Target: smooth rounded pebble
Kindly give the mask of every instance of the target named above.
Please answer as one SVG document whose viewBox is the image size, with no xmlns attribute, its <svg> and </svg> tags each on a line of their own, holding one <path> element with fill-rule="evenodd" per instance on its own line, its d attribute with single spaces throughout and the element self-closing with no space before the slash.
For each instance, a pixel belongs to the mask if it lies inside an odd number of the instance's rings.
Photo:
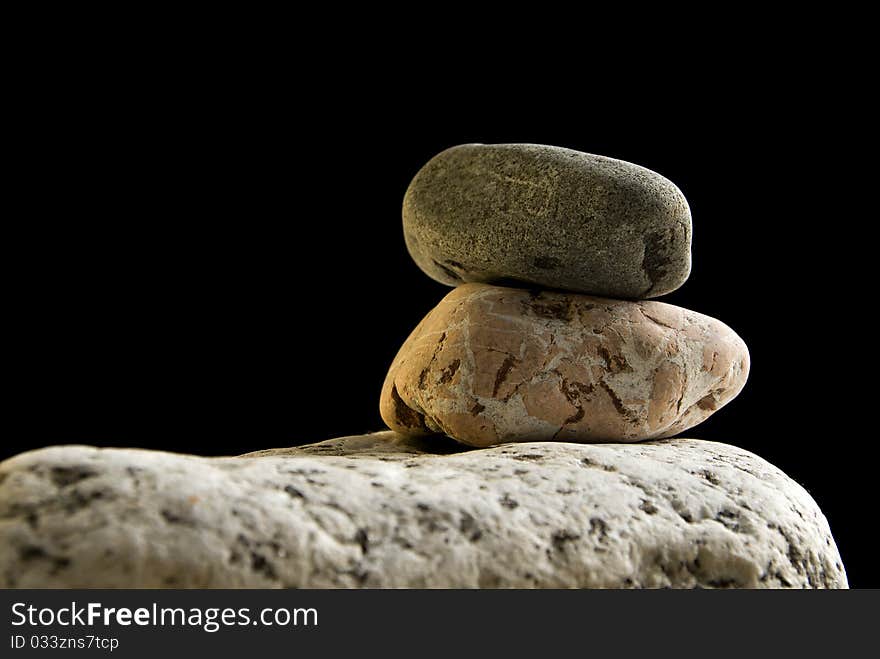
<svg viewBox="0 0 880 659">
<path fill-rule="evenodd" d="M 467 144 L 449 148 L 433 158 L 417 173 L 406 192 L 403 207 L 404 237 L 411 256 L 424 272 L 441 283 L 455 286 L 465 282 L 508 283 L 513 281 L 545 287 L 619 298 L 653 298 L 677 289 L 688 277 L 691 265 L 691 214 L 685 197 L 671 181 L 648 169 L 628 162 L 558 147 L 527 144 Z"/>
<path fill-rule="evenodd" d="M 530 291 L 470 283 L 453 290 L 419 324 L 400 349 L 388 372 L 379 401 L 382 418 L 392 430 L 411 435 L 443 433 L 467 445 L 482 447 L 507 442 L 559 440 L 582 442 L 613 441 L 629 442 L 672 436 L 696 425 L 734 398 L 745 384 L 750 369 L 747 345 L 726 325 L 710 317 L 665 303 L 620 301 L 573 294 Z"/>
<path fill-rule="evenodd" d="M 386 432 L 231 458 L 205 458 L 153 451 L 60 446 L 22 454 L 0 464 L 0 586 L 8 588 L 529 588 L 846 588 L 847 578 L 826 520 L 807 492 L 778 469 L 747 451 L 729 445 L 686 439 L 635 445 L 524 444 L 461 452 L 455 443 L 408 439 Z"/>
</svg>

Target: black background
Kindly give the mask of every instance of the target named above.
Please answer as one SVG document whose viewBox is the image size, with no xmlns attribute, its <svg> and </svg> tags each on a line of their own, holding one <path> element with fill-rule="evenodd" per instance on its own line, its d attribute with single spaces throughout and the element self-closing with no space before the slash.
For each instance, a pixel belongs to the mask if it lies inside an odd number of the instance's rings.
<svg viewBox="0 0 880 659">
<path fill-rule="evenodd" d="M 792 53 L 753 63 L 734 61 L 691 69 L 626 69 L 598 78 L 590 67 L 560 81 L 516 66 L 405 72 L 406 53 L 380 63 L 354 58 L 343 67 L 321 72 L 302 60 L 271 70 L 208 54 L 185 63 L 134 57 L 122 63 L 84 46 L 76 58 L 44 61 L 13 101 L 20 115 L 7 131 L 24 145 L 9 179 L 6 304 L 7 418 L 10 423 L 3 455 L 57 443 L 135 446 L 217 456 L 379 430 L 378 397 L 385 370 L 412 326 L 450 290 L 424 276 L 406 254 L 399 215 L 404 190 L 417 169 L 440 149 L 462 142 L 545 142 L 637 162 L 669 177 L 691 203 L 694 224 L 693 271 L 685 286 L 662 300 L 715 316 L 734 328 L 750 346 L 753 371 L 742 395 L 686 436 L 736 443 L 775 463 L 809 490 L 828 516 L 854 587 L 880 586 L 869 529 L 875 518 L 872 475 L 876 458 L 871 390 L 860 385 L 861 372 L 871 368 L 872 305 L 858 295 L 868 283 L 855 270 L 873 257 L 860 156 L 865 148 L 850 87 L 818 58 L 801 65 Z"/>
</svg>

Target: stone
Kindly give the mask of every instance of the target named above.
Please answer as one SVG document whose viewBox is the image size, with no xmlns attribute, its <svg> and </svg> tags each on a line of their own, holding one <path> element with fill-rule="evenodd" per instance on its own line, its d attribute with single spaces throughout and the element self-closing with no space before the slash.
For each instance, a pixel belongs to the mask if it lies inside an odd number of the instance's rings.
<svg viewBox="0 0 880 659">
<path fill-rule="evenodd" d="M 449 440 L 425 440 L 381 432 L 237 457 L 207 458 L 145 450 L 58 446 L 21 454 L 0 464 L 0 586 L 7 588 L 616 588 L 845 588 L 848 581 L 825 517 L 807 492 L 780 470 L 742 448 L 688 438 L 641 444 L 528 443 L 469 451 Z"/>
<path fill-rule="evenodd" d="M 469 283 L 453 290 L 426 316 L 404 343 L 388 371 L 379 402 L 382 418 L 392 430 L 411 435 L 442 433 L 471 446 L 523 441 L 630 442 L 672 436 L 696 425 L 733 399 L 744 386 L 750 368 L 746 344 L 724 323 L 698 313 L 655 301 L 620 301 L 568 293 L 531 291 Z"/>
<path fill-rule="evenodd" d="M 679 288 L 689 276 L 692 227 L 689 206 L 681 191 L 670 181 L 649 169 L 627 162 L 557 147 L 527 144 L 465 144 L 447 149 L 430 160 L 415 176 L 406 192 L 403 207 L 403 223 L 406 246 L 418 266 L 434 280 L 453 286 L 466 282 L 501 283 L 519 282 L 531 285 L 620 298 L 653 298 Z"/>
</svg>

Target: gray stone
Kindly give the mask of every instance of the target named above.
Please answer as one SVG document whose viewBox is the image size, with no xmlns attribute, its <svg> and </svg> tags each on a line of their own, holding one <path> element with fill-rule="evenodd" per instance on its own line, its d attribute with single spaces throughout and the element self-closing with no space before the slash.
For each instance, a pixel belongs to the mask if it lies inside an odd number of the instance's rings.
<svg viewBox="0 0 880 659">
<path fill-rule="evenodd" d="M 454 286 L 467 282 L 499 283 L 514 282 L 612 297 L 651 299 L 677 289 L 687 278 L 690 271 L 691 219 L 687 200 L 673 183 L 651 170 L 623 161 L 552 146 L 517 144 L 486 145 L 470 144 L 450 148 L 434 157 L 417 173 L 406 193 L 403 206 L 404 235 L 410 254 L 422 270 L 438 282 Z"/>
<path fill-rule="evenodd" d="M 64 446 L 24 453 L 0 464 L 0 587 L 176 587 L 260 588 L 449 587 L 586 588 L 597 587 L 847 587 L 847 579 L 825 518 L 805 490 L 766 461 L 734 446 L 688 439 L 638 444 L 583 445 L 560 443 L 531 443 L 468 451 L 444 438 L 408 439 L 386 432 L 231 458 L 205 458 L 153 451 Z"/>
</svg>

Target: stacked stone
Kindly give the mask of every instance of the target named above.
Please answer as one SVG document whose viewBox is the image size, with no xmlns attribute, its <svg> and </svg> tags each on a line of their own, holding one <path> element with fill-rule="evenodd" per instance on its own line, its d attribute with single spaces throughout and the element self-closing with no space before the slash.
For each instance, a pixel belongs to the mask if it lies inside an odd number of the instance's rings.
<svg viewBox="0 0 880 659">
<path fill-rule="evenodd" d="M 403 219 L 407 248 L 418 266 L 436 281 L 457 287 L 413 330 L 390 367 L 381 396 L 381 415 L 390 428 L 407 436 L 442 433 L 472 447 L 522 441 L 631 442 L 673 436 L 699 423 L 739 394 L 749 373 L 749 355 L 745 343 L 723 322 L 683 308 L 646 300 L 671 292 L 683 284 L 690 273 L 691 217 L 686 199 L 671 181 L 638 165 L 552 146 L 471 144 L 454 147 L 437 155 L 416 174 L 404 198 Z"/>
<path fill-rule="evenodd" d="M 439 281 L 457 286 L 415 329 L 390 367 L 382 395 L 381 415 L 396 432 L 381 432 L 226 458 L 205 458 L 156 451 L 62 446 L 27 452 L 0 463 L 0 588 L 401 588 L 847 587 L 846 575 L 825 517 L 807 492 L 778 469 L 738 447 L 692 439 L 634 442 L 673 435 L 698 423 L 738 394 L 748 374 L 748 350 L 722 322 L 667 304 L 643 300 L 680 287 L 690 270 L 691 219 L 685 198 L 671 182 L 639 166 L 564 149 L 527 145 L 465 145 L 440 153 L 418 173 L 405 196 L 404 225 L 408 249 L 422 269 Z"/>
</svg>

